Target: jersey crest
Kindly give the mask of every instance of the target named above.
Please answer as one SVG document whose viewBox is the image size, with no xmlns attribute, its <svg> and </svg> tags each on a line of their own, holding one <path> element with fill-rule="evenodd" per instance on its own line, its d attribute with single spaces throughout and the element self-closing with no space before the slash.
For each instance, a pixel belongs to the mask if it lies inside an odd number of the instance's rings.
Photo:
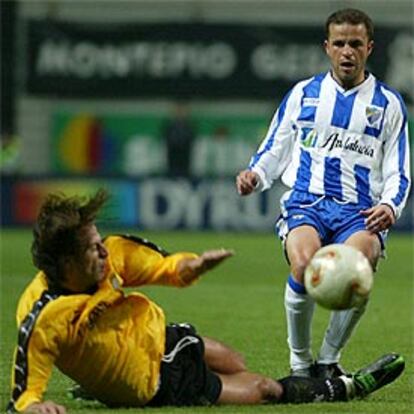
<svg viewBox="0 0 414 414">
<path fill-rule="evenodd" d="M 379 128 L 380 126 L 381 121 L 383 113 L 383 108 L 376 106 L 371 105 L 371 106 L 366 107 L 366 111 L 365 112 L 368 123 L 371 127 L 375 128 Z"/>
</svg>

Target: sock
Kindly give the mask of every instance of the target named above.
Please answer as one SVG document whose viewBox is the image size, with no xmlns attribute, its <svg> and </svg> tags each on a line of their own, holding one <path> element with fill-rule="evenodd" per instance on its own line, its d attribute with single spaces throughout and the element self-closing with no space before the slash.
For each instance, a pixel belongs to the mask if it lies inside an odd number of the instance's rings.
<svg viewBox="0 0 414 414">
<path fill-rule="evenodd" d="M 343 375 L 338 378 L 341 380 L 342 380 L 345 386 L 346 390 L 346 394 L 347 400 L 348 400 L 352 399 L 356 397 L 356 389 L 354 381 L 352 377 L 350 376 Z"/>
<path fill-rule="evenodd" d="M 304 403 L 319 402 L 348 401 L 348 392 L 346 384 L 342 378 L 325 379 L 294 377 L 287 377 L 279 380 L 283 387 L 283 394 L 279 402 L 282 403 Z"/>
<path fill-rule="evenodd" d="M 341 354 L 341 350 L 344 346 L 350 337 L 361 317 L 365 311 L 366 305 L 358 308 L 353 308 L 341 311 L 333 311 L 318 355 L 317 361 L 320 363 L 327 364 L 336 363 L 339 361 Z"/>
<path fill-rule="evenodd" d="M 288 338 L 288 342 L 290 350 L 290 365 L 292 370 L 302 369 L 310 367 L 313 363 L 313 359 L 311 349 L 311 325 L 315 304 L 312 298 L 306 292 L 305 287 L 294 280 L 292 275 L 290 275 L 285 290 L 285 307 L 287 323 Z"/>
</svg>

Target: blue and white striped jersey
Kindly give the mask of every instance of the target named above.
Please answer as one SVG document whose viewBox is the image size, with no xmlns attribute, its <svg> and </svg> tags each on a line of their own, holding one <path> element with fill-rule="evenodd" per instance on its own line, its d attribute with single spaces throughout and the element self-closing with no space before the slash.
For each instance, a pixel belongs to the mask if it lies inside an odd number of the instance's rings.
<svg viewBox="0 0 414 414">
<path fill-rule="evenodd" d="M 380 203 L 386 203 L 393 207 L 398 218 L 406 202 L 410 185 L 409 140 L 406 108 L 400 95 L 370 74 L 363 83 L 349 90 L 344 90 L 328 72 L 297 83 L 285 97 L 275 114 L 265 138 L 250 163 L 249 168 L 258 174 L 261 182 L 259 188 L 265 190 L 271 187 L 273 181 L 282 176 L 283 183 L 292 188 L 314 194 L 331 196 L 340 201 L 357 203 L 365 208 Z"/>
</svg>

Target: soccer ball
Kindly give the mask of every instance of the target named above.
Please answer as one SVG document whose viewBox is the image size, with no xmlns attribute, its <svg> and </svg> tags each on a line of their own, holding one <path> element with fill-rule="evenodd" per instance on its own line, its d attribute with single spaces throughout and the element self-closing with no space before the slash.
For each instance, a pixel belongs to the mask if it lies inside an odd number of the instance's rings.
<svg viewBox="0 0 414 414">
<path fill-rule="evenodd" d="M 325 308 L 332 310 L 339 310 L 352 308 L 361 306 L 366 303 L 373 286 L 373 274 L 371 266 L 367 258 L 358 250 L 350 246 L 342 244 L 333 244 L 321 248 L 316 253 L 311 260 L 305 271 L 305 286 L 308 293 L 318 304 Z"/>
</svg>

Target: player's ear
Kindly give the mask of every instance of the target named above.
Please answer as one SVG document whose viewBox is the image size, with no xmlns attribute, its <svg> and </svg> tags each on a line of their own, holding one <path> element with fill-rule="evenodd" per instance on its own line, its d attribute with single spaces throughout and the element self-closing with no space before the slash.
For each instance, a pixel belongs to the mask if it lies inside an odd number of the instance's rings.
<svg viewBox="0 0 414 414">
<path fill-rule="evenodd" d="M 325 38 L 323 45 L 325 52 L 329 57 L 329 41 L 326 39 Z"/>
<path fill-rule="evenodd" d="M 374 48 L 374 41 L 372 40 L 371 39 L 368 43 L 367 47 L 368 51 L 368 56 L 370 56 Z"/>
</svg>

